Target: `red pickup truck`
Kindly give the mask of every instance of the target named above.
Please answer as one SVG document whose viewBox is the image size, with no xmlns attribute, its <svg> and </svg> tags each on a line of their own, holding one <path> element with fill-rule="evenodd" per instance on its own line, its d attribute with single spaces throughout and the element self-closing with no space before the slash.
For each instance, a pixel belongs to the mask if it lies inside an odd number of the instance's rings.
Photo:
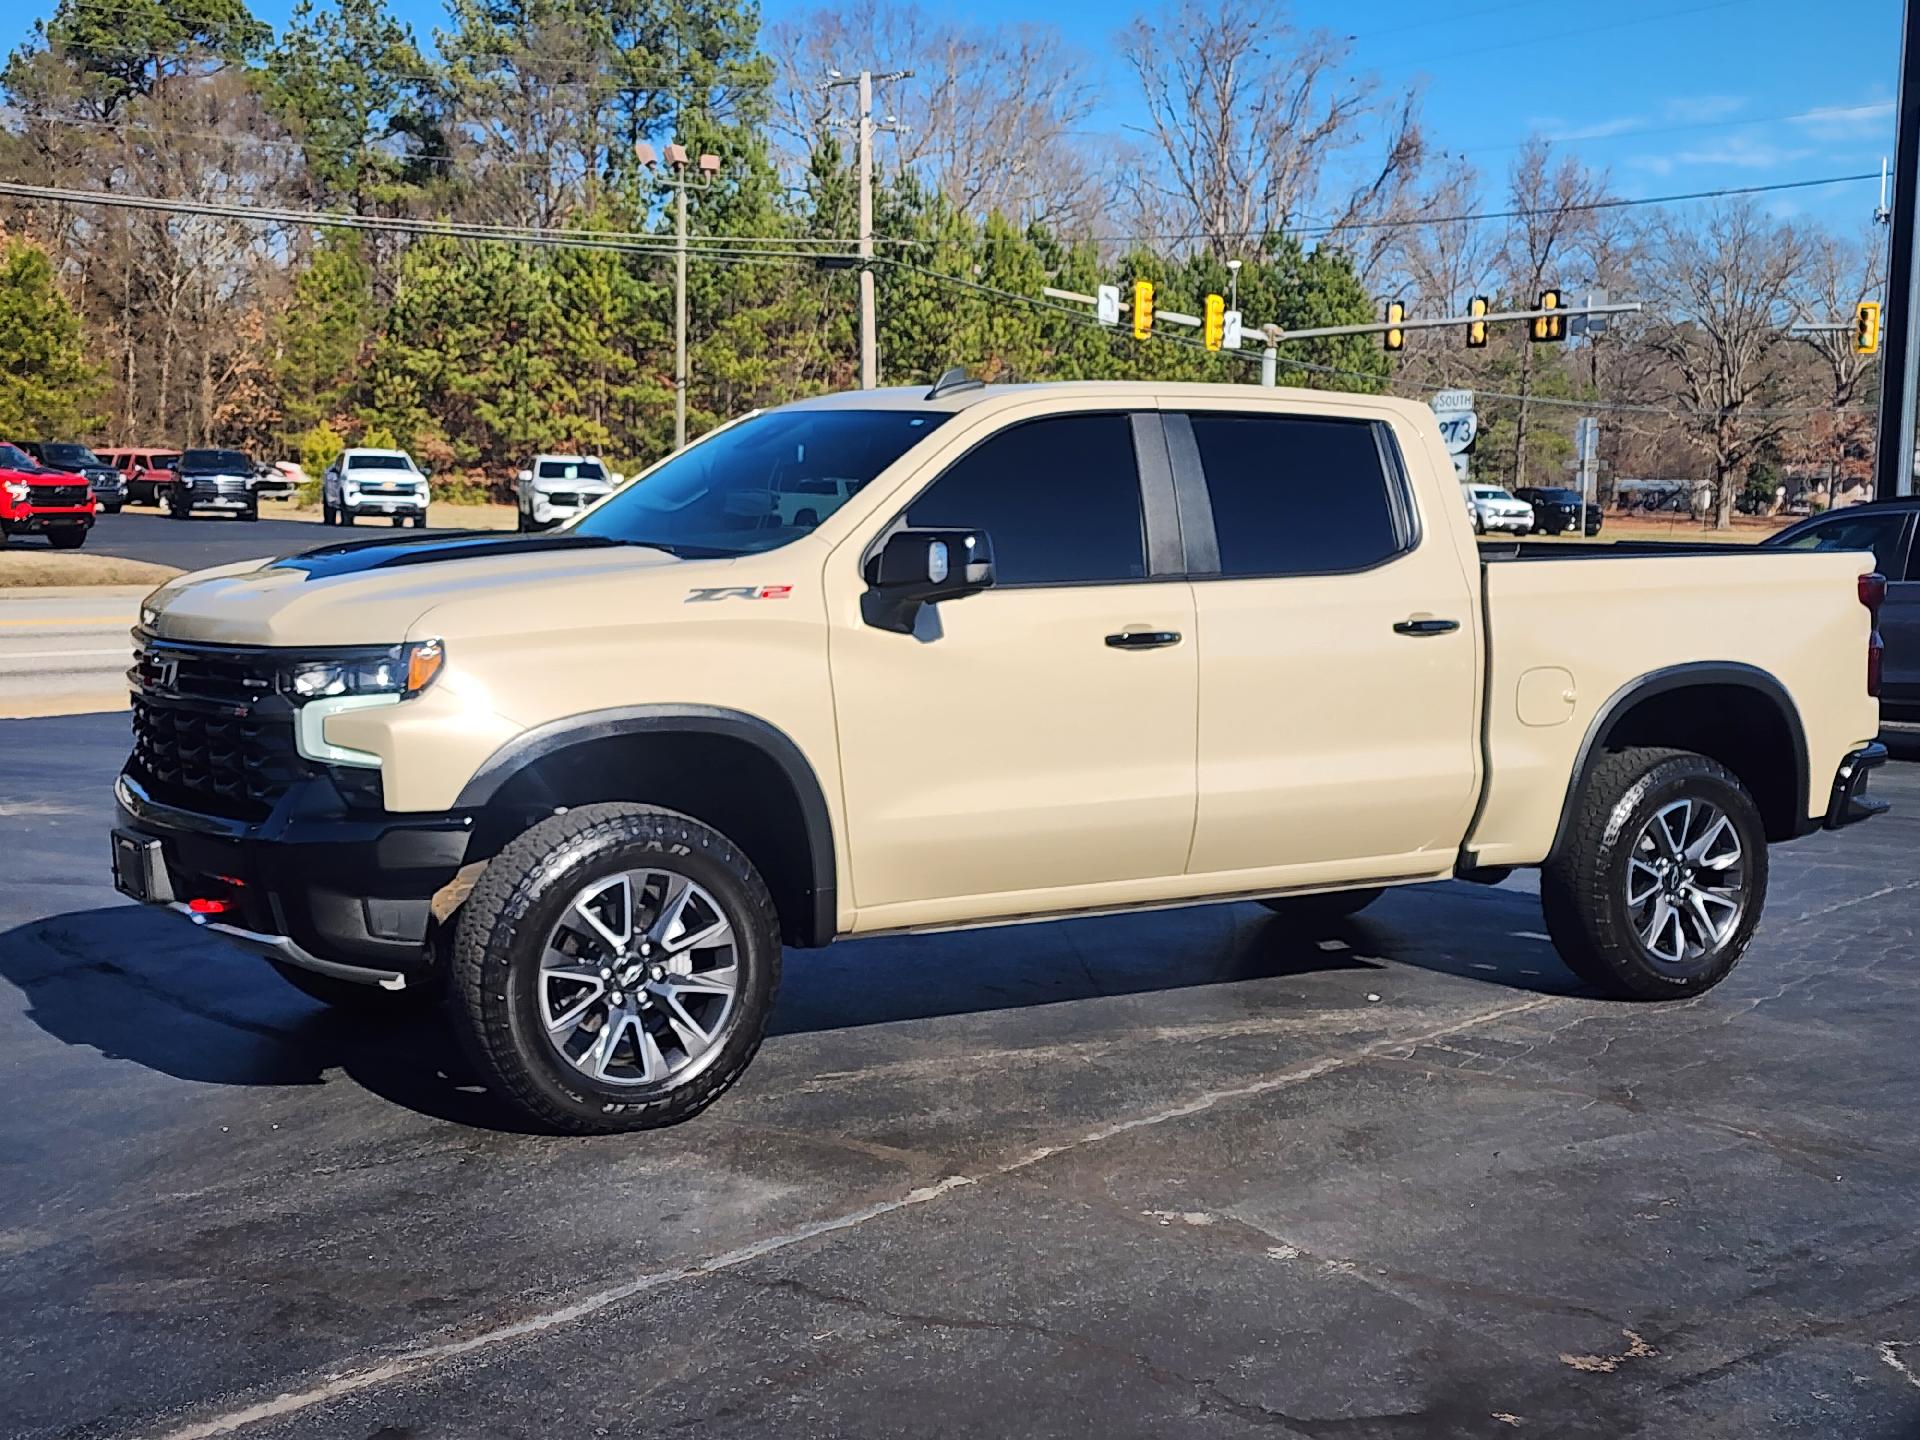
<svg viewBox="0 0 1920 1440">
<path fill-rule="evenodd" d="M 86 478 L 43 467 L 16 444 L 0 443 L 0 546 L 17 534 L 44 534 L 53 547 L 67 549 L 81 546 L 94 522 L 97 507 Z"/>
</svg>

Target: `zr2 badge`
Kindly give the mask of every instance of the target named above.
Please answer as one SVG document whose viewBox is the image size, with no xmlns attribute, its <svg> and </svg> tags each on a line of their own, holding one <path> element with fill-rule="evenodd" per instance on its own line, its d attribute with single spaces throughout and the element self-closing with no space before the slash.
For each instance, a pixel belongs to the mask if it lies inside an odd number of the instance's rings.
<svg viewBox="0 0 1920 1440">
<path fill-rule="evenodd" d="M 758 600 L 773 600 L 790 598 L 792 585 L 766 585 L 762 586 L 749 586 L 696 588 L 690 591 L 685 603 L 708 602 L 733 599 Z"/>
</svg>

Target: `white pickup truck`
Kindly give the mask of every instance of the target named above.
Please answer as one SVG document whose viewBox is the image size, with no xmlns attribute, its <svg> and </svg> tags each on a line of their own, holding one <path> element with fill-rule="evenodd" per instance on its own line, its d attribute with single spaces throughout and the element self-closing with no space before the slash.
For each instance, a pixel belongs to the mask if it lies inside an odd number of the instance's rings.
<svg viewBox="0 0 1920 1440">
<path fill-rule="evenodd" d="M 1123 383 L 984 388 L 951 375 L 932 388 L 837 394 L 747 416 L 702 438 L 551 536 L 392 537 L 186 576 L 156 591 L 141 612 L 132 754 L 117 784 L 114 872 L 122 889 L 261 952 L 311 995 L 366 1009 L 441 998 L 496 1092 L 555 1130 L 639 1129 L 692 1116 L 741 1074 L 765 1030 L 785 944 L 1210 901 L 1261 901 L 1302 922 L 1355 912 L 1387 887 L 1540 867 L 1547 928 L 1570 968 L 1605 994 L 1695 996 L 1728 974 L 1760 923 L 1771 844 L 1875 814 L 1879 580 L 1866 553 L 1516 543 L 1481 551 L 1431 411 L 1390 397 L 1236 387 Z M 820 502 L 803 520 L 777 500 L 803 492 Z"/>
</svg>

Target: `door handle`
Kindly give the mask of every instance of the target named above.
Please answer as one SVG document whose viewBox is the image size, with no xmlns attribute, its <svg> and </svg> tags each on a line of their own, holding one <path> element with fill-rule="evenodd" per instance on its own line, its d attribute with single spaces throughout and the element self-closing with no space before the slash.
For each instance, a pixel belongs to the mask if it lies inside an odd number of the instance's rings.
<svg viewBox="0 0 1920 1440">
<path fill-rule="evenodd" d="M 1458 630 L 1459 622 L 1455 620 L 1431 617 L 1414 617 L 1394 623 L 1393 628 L 1397 634 L 1413 636 L 1429 636 L 1450 633 Z"/>
<path fill-rule="evenodd" d="M 1113 648 L 1139 650 L 1168 647 L 1179 643 L 1182 638 L 1180 632 L 1160 630 L 1129 629 L 1105 636 L 1105 644 Z"/>
</svg>

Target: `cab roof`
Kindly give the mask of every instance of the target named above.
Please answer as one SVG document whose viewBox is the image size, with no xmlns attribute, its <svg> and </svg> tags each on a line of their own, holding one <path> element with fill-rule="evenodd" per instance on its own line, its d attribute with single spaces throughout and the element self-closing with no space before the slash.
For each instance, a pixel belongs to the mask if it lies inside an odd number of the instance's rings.
<svg viewBox="0 0 1920 1440">
<path fill-rule="evenodd" d="M 1325 405 L 1329 400 L 1350 401 L 1357 406 L 1430 416 L 1430 408 L 1423 402 L 1381 394 L 1235 384 L 1147 381 L 1065 381 L 1010 384 L 990 384 L 951 389 L 930 398 L 931 384 L 834 392 L 773 407 L 783 410 L 842 409 L 932 411 L 952 413 L 990 402 L 1057 398 L 1095 406 L 1108 397 L 1123 403 L 1136 403 L 1144 396 L 1156 402 L 1232 398 L 1254 401 L 1294 401 Z"/>
</svg>

